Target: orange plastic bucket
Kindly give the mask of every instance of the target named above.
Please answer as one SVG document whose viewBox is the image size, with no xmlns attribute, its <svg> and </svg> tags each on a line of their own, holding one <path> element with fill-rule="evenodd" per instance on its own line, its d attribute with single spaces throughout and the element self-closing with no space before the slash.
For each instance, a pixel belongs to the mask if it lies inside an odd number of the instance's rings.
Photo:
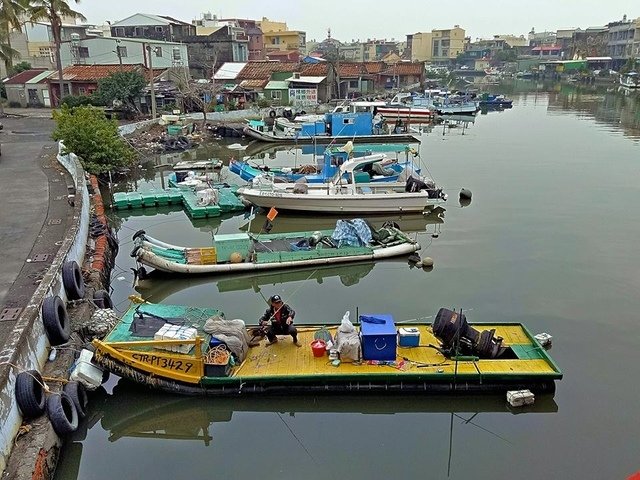
<svg viewBox="0 0 640 480">
<path fill-rule="evenodd" d="M 321 357 L 325 355 L 326 349 L 326 343 L 325 341 L 320 339 L 316 339 L 311 343 L 311 347 L 313 354 L 314 357 Z"/>
</svg>

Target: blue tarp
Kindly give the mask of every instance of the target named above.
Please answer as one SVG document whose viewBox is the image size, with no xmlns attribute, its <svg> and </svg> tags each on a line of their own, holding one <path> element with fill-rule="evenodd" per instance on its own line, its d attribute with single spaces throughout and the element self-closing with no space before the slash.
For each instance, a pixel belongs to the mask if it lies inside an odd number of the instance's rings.
<svg viewBox="0 0 640 480">
<path fill-rule="evenodd" d="M 331 238 L 339 247 L 346 246 L 365 246 L 372 242 L 372 234 L 370 229 L 366 222 L 362 219 L 354 219 L 352 220 L 338 220 L 336 223 L 336 227 Z"/>
</svg>

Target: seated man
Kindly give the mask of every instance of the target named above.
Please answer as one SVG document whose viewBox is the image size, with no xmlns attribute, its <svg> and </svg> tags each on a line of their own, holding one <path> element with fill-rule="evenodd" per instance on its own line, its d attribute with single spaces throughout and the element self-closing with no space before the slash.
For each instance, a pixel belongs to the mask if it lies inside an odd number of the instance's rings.
<svg viewBox="0 0 640 480">
<path fill-rule="evenodd" d="M 268 340 L 267 345 L 271 345 L 277 342 L 277 335 L 291 335 L 295 345 L 299 347 L 301 346 L 297 338 L 297 330 L 293 324 L 293 320 L 295 316 L 295 312 L 291 307 L 284 303 L 279 295 L 274 295 L 270 297 L 270 306 L 261 317 L 259 321 L 263 327 L 267 327 L 266 332 Z"/>
</svg>

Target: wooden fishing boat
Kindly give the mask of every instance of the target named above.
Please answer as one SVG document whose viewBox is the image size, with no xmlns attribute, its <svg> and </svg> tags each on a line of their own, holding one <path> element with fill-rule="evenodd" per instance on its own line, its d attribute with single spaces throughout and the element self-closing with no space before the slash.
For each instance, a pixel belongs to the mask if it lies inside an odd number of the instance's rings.
<svg viewBox="0 0 640 480">
<path fill-rule="evenodd" d="M 245 350 L 244 358 L 233 361 L 234 355 L 223 355 L 219 346 L 211 347 L 211 336 L 204 331 L 206 321 L 217 317 L 216 324 L 227 322 L 217 309 L 143 303 L 131 306 L 111 332 L 102 340 L 94 340 L 95 351 L 94 362 L 113 373 L 142 385 L 170 392 L 195 395 L 237 396 L 258 394 L 333 393 L 443 393 L 473 393 L 528 389 L 535 393 L 554 392 L 556 380 L 562 379 L 562 373 L 544 349 L 535 339 L 526 327 L 519 323 L 467 324 L 463 314 L 441 308 L 433 324 L 410 323 L 411 331 L 416 333 L 410 347 L 403 340 L 403 333 L 388 314 L 360 314 L 356 327 L 360 332 L 363 359 L 355 360 L 340 356 L 339 362 L 331 361 L 318 347 L 317 338 L 336 338 L 338 325 L 298 325 L 298 338 L 304 347 L 296 348 L 289 338 L 280 337 L 280 341 L 267 347 L 263 342 Z M 187 326 L 195 332 L 189 338 L 173 339 L 157 339 L 154 324 L 164 331 L 169 327 Z M 451 336 L 450 326 L 460 329 L 464 320 L 463 334 Z M 460 355 L 462 347 L 471 348 L 472 354 Z M 375 328 L 369 322 L 384 321 Z"/>
<path fill-rule="evenodd" d="M 410 254 L 420 249 L 420 245 L 400 230 L 391 225 L 387 225 L 381 230 L 369 229 L 371 241 L 347 245 L 340 241 L 333 241 L 336 237 L 336 230 L 313 231 L 255 235 L 250 233 L 213 235 L 213 245 L 199 248 L 172 245 L 151 237 L 142 230 L 133 235 L 135 246 L 130 255 L 139 263 L 162 271 L 184 274 L 210 274 L 244 272 L 311 266 L 330 265 L 344 263 L 371 261 Z"/>
</svg>

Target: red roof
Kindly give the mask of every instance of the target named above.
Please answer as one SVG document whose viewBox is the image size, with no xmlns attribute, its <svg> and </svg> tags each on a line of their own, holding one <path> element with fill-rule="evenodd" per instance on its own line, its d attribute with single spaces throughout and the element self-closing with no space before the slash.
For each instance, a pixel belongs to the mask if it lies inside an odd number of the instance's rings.
<svg viewBox="0 0 640 480">
<path fill-rule="evenodd" d="M 328 67 L 330 65 L 326 62 L 321 62 L 313 64 L 302 64 L 300 69 L 300 73 L 305 76 L 326 76 L 328 72 Z"/>
<path fill-rule="evenodd" d="M 365 70 L 366 68 L 367 73 L 374 74 L 379 73 L 384 70 L 386 66 L 384 62 L 365 62 L 364 64 Z"/>
<path fill-rule="evenodd" d="M 424 65 L 421 63 L 415 63 L 401 62 L 394 65 L 389 65 L 380 75 L 404 75 L 421 76 L 424 72 Z"/>
<path fill-rule="evenodd" d="M 278 72 L 294 72 L 298 70 L 298 62 L 263 61 L 249 61 L 239 73 L 235 80 L 256 79 L 262 80 L 266 79 L 270 79 L 272 74 Z"/>
<path fill-rule="evenodd" d="M 23 84 L 39 75 L 47 69 L 29 69 L 31 70 L 26 70 L 15 75 L 10 78 L 3 83 L 7 84 L 11 85 L 14 84 Z"/>
<path fill-rule="evenodd" d="M 123 71 L 127 72 L 134 71 L 141 69 L 142 65 L 128 65 L 75 65 L 67 67 L 63 70 L 63 79 L 70 81 L 96 81 L 107 77 L 112 74 Z M 55 81 L 59 79 L 57 72 L 49 79 Z"/>
</svg>

